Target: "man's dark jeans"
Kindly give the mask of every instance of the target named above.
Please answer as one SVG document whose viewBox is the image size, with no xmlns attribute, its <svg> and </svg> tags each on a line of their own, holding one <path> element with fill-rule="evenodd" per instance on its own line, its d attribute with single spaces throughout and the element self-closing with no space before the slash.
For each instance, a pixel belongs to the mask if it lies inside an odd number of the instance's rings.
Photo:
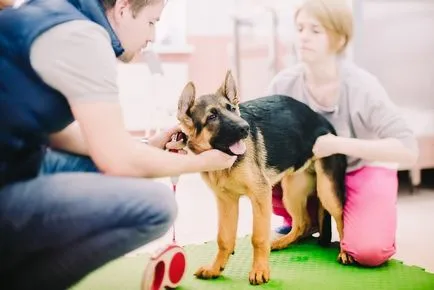
<svg viewBox="0 0 434 290">
<path fill-rule="evenodd" d="M 38 177 L 34 179 L 11 184 L 0 188 L 0 289 L 11 290 L 31 289 L 56 290 L 67 289 L 92 271 L 110 261 L 119 257 L 164 235 L 173 223 L 177 213 L 177 207 L 173 193 L 168 186 L 154 181 L 144 179 L 108 176 L 100 173 L 89 158 L 49 150 L 46 155 Z"/>
</svg>

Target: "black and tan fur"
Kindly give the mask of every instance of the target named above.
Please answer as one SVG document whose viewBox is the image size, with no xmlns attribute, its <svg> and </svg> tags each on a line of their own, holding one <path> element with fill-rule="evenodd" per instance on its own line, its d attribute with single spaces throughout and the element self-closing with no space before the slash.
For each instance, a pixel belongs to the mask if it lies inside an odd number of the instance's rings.
<svg viewBox="0 0 434 290">
<path fill-rule="evenodd" d="M 179 100 L 178 109 L 178 119 L 188 139 L 187 145 L 190 150 L 197 154 L 212 148 L 221 150 L 229 154 L 234 154 L 228 149 L 231 144 L 243 139 L 247 148 L 245 153 L 237 157 L 237 161 L 230 169 L 212 172 L 202 172 L 202 177 L 215 194 L 218 208 L 218 252 L 213 263 L 197 270 L 195 276 L 206 279 L 218 277 L 226 266 L 230 255 L 234 252 L 238 220 L 239 198 L 243 195 L 250 197 L 253 213 L 253 232 L 252 236 L 253 254 L 253 264 L 248 278 L 251 284 L 261 284 L 269 281 L 270 271 L 268 262 L 270 251 L 285 248 L 296 241 L 309 230 L 311 223 L 306 208 L 306 203 L 309 195 L 317 193 L 320 202 L 319 216 L 320 234 L 319 241 L 323 246 L 331 242 L 331 215 L 335 219 L 341 241 L 343 234 L 343 225 L 342 212 L 345 192 L 344 179 L 346 167 L 346 158 L 340 154 L 314 161 L 312 151 L 313 145 L 318 137 L 325 134 L 335 134 L 333 127 L 322 117 L 300 102 L 286 96 L 268 96 L 239 104 L 235 82 L 229 71 L 222 85 L 215 94 L 203 95 L 196 98 L 195 87 L 191 82 L 186 85 Z M 284 205 L 293 218 L 293 230 L 287 235 L 274 241 L 270 241 L 270 222 L 272 211 L 272 186 L 281 181 Z M 348 263 L 349 258 L 342 250 L 338 258 L 344 263 Z"/>
</svg>

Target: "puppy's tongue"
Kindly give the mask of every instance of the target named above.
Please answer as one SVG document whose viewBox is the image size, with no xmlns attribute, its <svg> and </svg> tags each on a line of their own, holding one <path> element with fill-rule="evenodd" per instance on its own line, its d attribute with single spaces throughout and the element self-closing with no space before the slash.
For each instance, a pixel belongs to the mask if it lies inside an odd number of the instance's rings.
<svg viewBox="0 0 434 290">
<path fill-rule="evenodd" d="M 237 155 L 241 155 L 245 153 L 246 151 L 246 145 L 244 141 L 240 140 L 229 147 L 230 151 L 234 154 Z"/>
</svg>

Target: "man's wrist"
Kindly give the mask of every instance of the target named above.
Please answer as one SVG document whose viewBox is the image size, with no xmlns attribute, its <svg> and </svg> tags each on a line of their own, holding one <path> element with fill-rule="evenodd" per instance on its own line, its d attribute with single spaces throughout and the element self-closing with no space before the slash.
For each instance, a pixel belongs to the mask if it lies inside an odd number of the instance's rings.
<svg viewBox="0 0 434 290">
<path fill-rule="evenodd" d="M 142 137 L 144 138 L 140 138 L 139 141 L 141 143 L 143 143 L 149 145 L 149 139 L 146 137 Z"/>
<path fill-rule="evenodd" d="M 193 171 L 196 172 L 203 172 L 206 166 L 205 162 L 204 161 L 204 157 L 203 159 L 200 155 L 192 154 L 191 155 L 191 160 L 194 165 L 193 167 Z"/>
</svg>

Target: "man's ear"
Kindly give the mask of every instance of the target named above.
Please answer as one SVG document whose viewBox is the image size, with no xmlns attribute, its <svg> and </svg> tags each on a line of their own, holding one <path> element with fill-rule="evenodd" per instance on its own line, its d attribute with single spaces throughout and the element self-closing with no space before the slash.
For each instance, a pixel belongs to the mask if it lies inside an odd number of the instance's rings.
<svg viewBox="0 0 434 290">
<path fill-rule="evenodd" d="M 190 116 L 189 117 L 189 112 L 194 103 L 195 99 L 196 90 L 194 85 L 193 82 L 188 82 L 184 88 L 179 99 L 178 104 L 178 108 L 177 117 L 178 121 L 180 121 L 182 126 L 186 126 L 190 128 L 194 127 L 193 126 L 193 122 Z"/>
<path fill-rule="evenodd" d="M 239 104 L 238 93 L 235 81 L 232 74 L 231 70 L 228 70 L 226 74 L 225 79 L 223 83 L 217 92 L 227 98 L 233 105 L 237 105 Z"/>
<path fill-rule="evenodd" d="M 116 23 L 119 23 L 124 16 L 126 16 L 126 13 L 131 13 L 131 9 L 130 4 L 128 0 L 117 0 L 115 4 L 112 9 L 113 17 L 113 18 Z"/>
</svg>

